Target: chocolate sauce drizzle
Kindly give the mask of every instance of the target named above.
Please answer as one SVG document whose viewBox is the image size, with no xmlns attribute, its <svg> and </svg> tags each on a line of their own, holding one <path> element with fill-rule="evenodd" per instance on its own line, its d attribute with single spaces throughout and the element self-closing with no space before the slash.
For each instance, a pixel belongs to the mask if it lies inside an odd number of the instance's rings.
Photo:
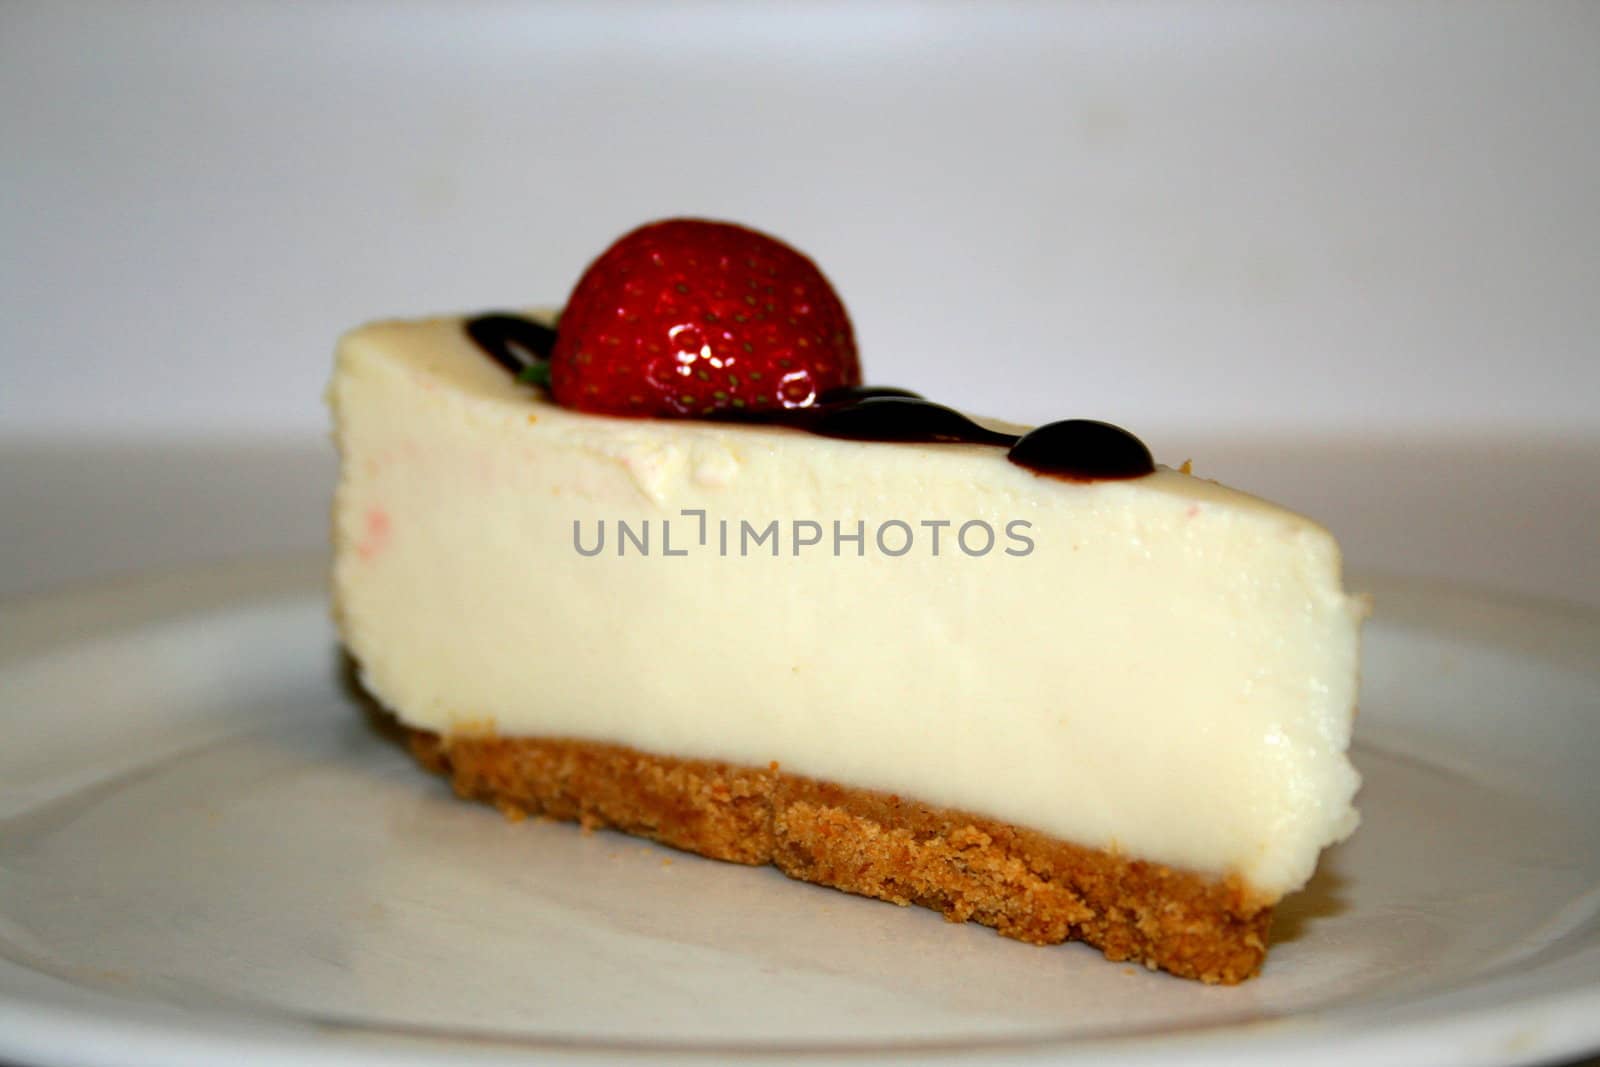
<svg viewBox="0 0 1600 1067">
<path fill-rule="evenodd" d="M 548 361 L 557 337 L 556 329 L 520 316 L 503 313 L 494 313 L 475 317 L 466 322 L 465 327 L 470 337 L 480 349 L 513 375 L 520 377 L 537 364 Z"/>
<path fill-rule="evenodd" d="M 1043 425 L 1022 436 L 987 429 L 957 411 L 899 387 L 851 386 L 827 391 L 808 407 L 761 410 L 727 409 L 707 417 L 709 421 L 785 426 L 824 436 L 872 442 L 973 444 L 1006 447 L 1008 460 L 1038 474 L 1082 482 L 1136 478 L 1155 472 L 1153 458 L 1145 445 L 1134 434 L 1108 423 L 1077 418 Z M 548 380 L 540 373 L 554 348 L 556 329 L 510 313 L 493 313 L 467 320 L 466 329 L 471 339 L 489 357 L 521 380 Z"/>
</svg>

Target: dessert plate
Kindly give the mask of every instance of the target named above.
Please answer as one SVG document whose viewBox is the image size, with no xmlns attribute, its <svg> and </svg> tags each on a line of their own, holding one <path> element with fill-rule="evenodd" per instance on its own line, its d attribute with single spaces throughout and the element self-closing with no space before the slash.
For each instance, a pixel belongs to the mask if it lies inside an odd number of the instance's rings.
<svg viewBox="0 0 1600 1067">
<path fill-rule="evenodd" d="M 45 1064 L 244 1062 L 250 1064 L 592 1062 L 595 1053 L 647 1060 L 766 1061 L 774 1051 L 834 1063 L 969 1057 L 986 1062 L 1281 1062 L 1526 1063 L 1600 1048 L 1600 781 L 1590 763 L 1600 748 L 1600 618 L 1591 612 L 1391 579 L 1355 579 L 1376 595 L 1355 758 L 1364 775 L 1362 831 L 1326 855 L 1312 886 L 1283 905 L 1264 974 L 1237 988 L 1212 988 L 1108 962 L 1086 947 L 1032 948 L 918 909 L 903 909 L 569 825 L 507 822 L 419 772 L 350 688 L 327 620 L 320 559 L 224 565 L 0 607 L 0 960 L 0 1060 Z"/>
</svg>

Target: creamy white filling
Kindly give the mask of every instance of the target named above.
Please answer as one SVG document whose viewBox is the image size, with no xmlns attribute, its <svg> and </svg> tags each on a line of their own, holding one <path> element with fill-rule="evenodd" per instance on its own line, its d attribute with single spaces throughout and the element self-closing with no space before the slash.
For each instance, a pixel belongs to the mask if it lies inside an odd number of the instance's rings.
<svg viewBox="0 0 1600 1067">
<path fill-rule="evenodd" d="M 581 415 L 549 404 L 476 351 L 456 319 L 370 325 L 345 337 L 330 391 L 343 463 L 335 510 L 335 595 L 341 632 L 374 694 L 408 724 L 439 731 L 558 737 L 618 743 L 657 753 L 764 765 L 1014 821 L 1067 840 L 1207 873 L 1237 874 L 1268 898 L 1302 886 L 1322 848 L 1354 830 L 1357 775 L 1346 756 L 1356 696 L 1360 600 L 1342 592 L 1338 546 L 1316 523 L 1245 494 L 1167 469 L 1137 480 L 1078 484 L 1031 475 L 992 447 L 839 442 L 791 430 Z M 982 522 L 996 538 L 987 553 L 962 551 L 959 528 Z M 987 539 L 975 524 L 965 546 L 975 552 Z M 726 555 L 719 548 L 722 519 L 734 533 Z M 775 519 L 778 540 L 755 543 Z"/>
</svg>

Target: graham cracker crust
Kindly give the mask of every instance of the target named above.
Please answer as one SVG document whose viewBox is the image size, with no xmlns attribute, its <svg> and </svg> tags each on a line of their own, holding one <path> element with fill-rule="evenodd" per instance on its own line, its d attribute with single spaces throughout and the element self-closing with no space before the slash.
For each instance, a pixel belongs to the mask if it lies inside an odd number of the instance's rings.
<svg viewBox="0 0 1600 1067">
<path fill-rule="evenodd" d="M 711 858 L 753 865 L 772 864 L 790 877 L 896 903 L 932 907 L 952 922 L 977 921 L 1004 935 L 1038 945 L 1083 940 L 1114 961 L 1132 961 L 1207 983 L 1235 984 L 1257 974 L 1265 956 L 1272 909 L 1235 878 L 1216 879 L 1073 844 L 1007 823 L 781 772 L 776 763 L 765 769 L 648 754 L 615 745 L 535 738 L 451 737 L 407 728 L 410 750 L 424 767 L 449 777 L 458 796 L 490 802 L 511 818 L 536 815 L 626 832 Z"/>
</svg>

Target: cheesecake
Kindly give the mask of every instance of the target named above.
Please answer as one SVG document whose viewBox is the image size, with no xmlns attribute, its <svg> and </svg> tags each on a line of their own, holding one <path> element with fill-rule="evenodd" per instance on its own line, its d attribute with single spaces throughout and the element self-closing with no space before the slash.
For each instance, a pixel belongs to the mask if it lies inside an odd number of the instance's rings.
<svg viewBox="0 0 1600 1067">
<path fill-rule="evenodd" d="M 365 688 L 404 727 L 417 760 L 505 813 L 570 819 L 901 904 L 920 904 L 1030 942 L 1088 941 L 1106 955 L 1208 982 L 1238 983 L 1262 967 L 1274 905 L 1310 879 L 1322 851 L 1355 829 L 1358 776 L 1349 759 L 1364 600 L 1344 592 L 1337 542 L 1316 522 L 1215 482 L 1154 464 L 1132 436 L 1100 423 L 1066 422 L 1034 430 L 959 414 L 897 391 L 821 389 L 807 404 L 669 418 L 578 410 L 505 358 L 565 330 L 568 318 L 526 313 L 375 322 L 343 337 L 329 394 L 341 463 L 334 510 L 333 605 L 339 634 Z"/>
</svg>

